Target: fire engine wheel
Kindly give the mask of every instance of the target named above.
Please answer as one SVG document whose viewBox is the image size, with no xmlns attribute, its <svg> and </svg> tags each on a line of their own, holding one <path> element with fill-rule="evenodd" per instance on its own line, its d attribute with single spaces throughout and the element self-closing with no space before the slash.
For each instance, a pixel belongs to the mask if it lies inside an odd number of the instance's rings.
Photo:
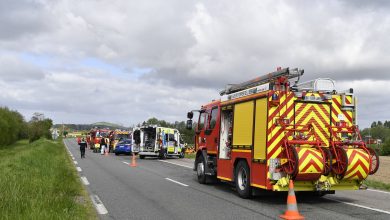
<svg viewBox="0 0 390 220">
<path fill-rule="evenodd" d="M 332 168 L 332 156 L 330 150 L 328 148 L 322 147 L 321 149 L 320 147 L 322 154 L 322 155 L 324 159 L 324 168 L 323 175 L 325 176 L 329 175 L 330 172 Z"/>
<path fill-rule="evenodd" d="M 250 171 L 248 166 L 246 162 L 242 160 L 237 163 L 235 170 L 235 181 L 236 189 L 240 197 L 244 198 L 248 198 L 252 196 L 251 191 L 252 189 L 250 185 Z"/>
<path fill-rule="evenodd" d="M 379 158 L 375 150 L 371 148 L 367 148 L 370 154 L 370 161 L 371 161 L 369 174 L 371 175 L 377 172 L 377 171 L 379 167 Z"/>
<path fill-rule="evenodd" d="M 291 146 L 286 146 L 284 150 L 284 156 L 287 160 L 287 162 L 282 165 L 283 171 L 287 174 L 293 177 L 294 179 L 298 171 L 298 156 L 297 152 L 295 148 Z"/>
<path fill-rule="evenodd" d="M 332 165 L 331 167 L 334 174 L 340 179 L 342 178 L 347 170 L 348 164 L 348 157 L 346 151 L 341 147 L 335 147 L 333 151 L 332 150 L 333 155 L 332 156 L 335 161 Z"/>
<path fill-rule="evenodd" d="M 205 161 L 202 155 L 200 155 L 197 159 L 197 175 L 198 181 L 200 184 L 204 184 L 206 183 L 205 166 Z"/>
</svg>

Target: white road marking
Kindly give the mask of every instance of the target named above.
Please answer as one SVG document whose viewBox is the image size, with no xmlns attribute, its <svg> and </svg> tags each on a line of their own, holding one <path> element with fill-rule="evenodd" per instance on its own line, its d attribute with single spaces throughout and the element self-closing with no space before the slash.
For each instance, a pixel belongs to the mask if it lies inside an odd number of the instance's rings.
<svg viewBox="0 0 390 220">
<path fill-rule="evenodd" d="M 193 167 L 188 166 L 176 163 L 163 160 L 158 160 L 158 161 L 167 163 L 175 165 L 184 167 L 188 168 L 193 169 Z"/>
<path fill-rule="evenodd" d="M 82 169 L 80 167 L 76 167 L 76 168 L 78 172 L 82 172 Z"/>
<path fill-rule="evenodd" d="M 78 163 L 77 161 L 73 161 L 76 166 Z"/>
<path fill-rule="evenodd" d="M 90 184 L 86 177 L 85 176 L 81 176 L 83 177 L 80 177 L 84 185 L 89 185 Z"/>
<path fill-rule="evenodd" d="M 127 162 L 121 161 L 124 163 L 128 165 L 130 164 Z"/>
<path fill-rule="evenodd" d="M 173 180 L 169 178 L 164 178 L 167 180 L 175 183 L 180 185 L 188 187 L 190 185 L 187 185 L 183 183 Z"/>
<path fill-rule="evenodd" d="M 381 193 L 390 194 L 390 192 L 388 192 L 380 190 L 370 189 L 366 189 L 369 191 L 377 192 Z"/>
<path fill-rule="evenodd" d="M 325 198 L 329 200 L 338 202 L 353 206 L 366 209 L 379 212 L 383 213 L 388 214 L 390 215 L 390 211 L 383 210 L 375 208 L 373 208 L 357 204 L 348 202 L 345 202 L 340 200 L 328 198 Z"/>
<path fill-rule="evenodd" d="M 104 205 L 100 199 L 97 195 L 91 195 L 91 199 L 98 213 L 102 215 L 107 214 L 108 212 Z"/>
</svg>

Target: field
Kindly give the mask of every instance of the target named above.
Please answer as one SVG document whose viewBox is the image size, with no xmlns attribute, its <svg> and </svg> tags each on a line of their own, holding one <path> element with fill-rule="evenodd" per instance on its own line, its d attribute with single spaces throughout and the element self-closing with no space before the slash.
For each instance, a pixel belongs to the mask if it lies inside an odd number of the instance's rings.
<svg viewBox="0 0 390 220">
<path fill-rule="evenodd" d="M 77 174 L 61 140 L 55 141 L 41 139 L 31 144 L 26 141 L 20 141 L 13 145 L 0 148 L 0 211 L 1 219 L 97 219 L 96 215 L 89 198 L 79 179 Z"/>
<path fill-rule="evenodd" d="M 380 159 L 380 165 L 378 170 L 377 173 L 371 176 L 369 176 L 368 180 L 381 182 L 386 184 L 390 184 L 390 156 L 381 156 Z"/>
</svg>

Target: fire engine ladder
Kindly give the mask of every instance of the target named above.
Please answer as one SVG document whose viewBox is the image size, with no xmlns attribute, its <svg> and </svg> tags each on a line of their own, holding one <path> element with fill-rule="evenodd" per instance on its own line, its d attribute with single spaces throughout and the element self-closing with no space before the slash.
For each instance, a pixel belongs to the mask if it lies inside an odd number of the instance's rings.
<svg viewBox="0 0 390 220">
<path fill-rule="evenodd" d="M 246 89 L 250 88 L 267 83 L 273 82 L 281 78 L 290 79 L 302 76 L 305 70 L 296 68 L 290 70 L 289 68 L 285 68 L 283 69 L 279 69 L 276 71 L 253 79 L 239 84 L 231 84 L 227 85 L 225 89 L 221 91 L 220 92 L 220 96 L 229 94 Z"/>
<path fill-rule="evenodd" d="M 330 146 L 331 144 L 331 152 L 334 158 L 334 161 L 332 161 L 332 169 L 333 173 L 341 177 L 345 174 L 348 164 L 348 159 L 346 149 L 350 148 L 354 148 L 363 149 L 369 156 L 369 165 L 370 163 L 369 174 L 372 175 L 377 171 L 379 167 L 379 158 L 377 154 L 373 148 L 367 147 L 364 141 L 362 140 L 361 135 L 357 126 L 347 126 L 345 122 L 341 122 L 334 126 L 329 126 L 329 130 L 331 135 Z"/>
<path fill-rule="evenodd" d="M 299 124 L 285 124 L 282 119 L 278 122 L 281 125 L 284 132 L 283 147 L 282 156 L 286 159 L 282 163 L 282 168 L 286 174 L 290 175 L 294 178 L 298 172 L 299 160 L 296 148 L 301 147 L 311 147 L 316 149 L 321 152 L 324 166 L 323 175 L 329 175 L 331 168 L 331 156 L 330 151 L 326 148 L 321 146 L 322 143 L 312 124 L 305 124 L 307 125 Z"/>
</svg>

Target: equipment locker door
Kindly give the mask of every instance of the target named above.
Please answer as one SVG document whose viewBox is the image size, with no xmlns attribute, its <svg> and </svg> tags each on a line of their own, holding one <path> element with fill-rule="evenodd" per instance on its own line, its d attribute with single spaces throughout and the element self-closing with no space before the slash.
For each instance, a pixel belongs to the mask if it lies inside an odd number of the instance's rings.
<svg viewBox="0 0 390 220">
<path fill-rule="evenodd" d="M 312 124 L 323 146 L 329 146 L 329 139 L 330 135 L 328 127 L 331 122 L 331 113 L 330 104 L 324 103 L 300 102 L 295 102 L 294 111 L 295 113 L 294 124 L 299 125 L 307 125 Z"/>
</svg>

